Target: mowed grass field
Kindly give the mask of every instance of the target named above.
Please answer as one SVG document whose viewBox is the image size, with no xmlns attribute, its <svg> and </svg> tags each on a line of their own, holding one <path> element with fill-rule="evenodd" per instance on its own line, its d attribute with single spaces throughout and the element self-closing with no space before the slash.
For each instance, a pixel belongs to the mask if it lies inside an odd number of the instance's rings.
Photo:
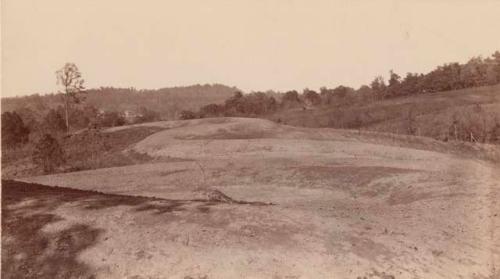
<svg viewBox="0 0 500 279">
<path fill-rule="evenodd" d="M 17 278 L 21 269 L 34 278 L 168 278 L 495 278 L 499 277 L 500 247 L 500 166 L 498 162 L 498 147 L 491 145 L 440 142 L 426 138 L 347 130 L 304 128 L 281 125 L 262 119 L 236 118 L 214 118 L 142 124 L 160 130 L 125 148 L 124 153 L 143 154 L 152 160 L 133 165 L 25 178 L 2 183 L 2 227 L 2 254 L 2 278 Z M 110 133 L 129 128 L 113 128 Z"/>
<path fill-rule="evenodd" d="M 363 130 L 404 134 L 408 134 L 410 124 L 414 135 L 424 136 L 442 140 L 446 138 L 452 138 L 449 134 L 455 119 L 467 122 L 472 122 L 477 127 L 485 125 L 489 131 L 495 124 L 495 119 L 500 125 L 500 85 L 489 86 L 442 92 L 423 94 L 376 101 L 362 100 L 355 103 L 333 104 L 328 107 L 320 107 L 306 110 L 300 109 L 285 110 L 272 116 L 272 120 L 279 120 L 289 125 L 309 127 L 324 127 L 362 129 Z"/>
</svg>

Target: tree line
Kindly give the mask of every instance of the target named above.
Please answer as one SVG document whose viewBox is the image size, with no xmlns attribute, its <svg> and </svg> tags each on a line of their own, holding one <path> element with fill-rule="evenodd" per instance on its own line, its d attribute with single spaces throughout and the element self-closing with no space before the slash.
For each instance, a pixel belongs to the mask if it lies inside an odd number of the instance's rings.
<svg viewBox="0 0 500 279">
<path fill-rule="evenodd" d="M 146 108 L 141 108 L 139 113 L 128 119 L 124 112 L 108 111 L 104 112 L 85 102 L 88 93 L 83 86 L 84 82 L 82 75 L 75 63 L 66 63 L 61 69 L 56 72 L 57 82 L 61 87 L 61 91 L 57 95 L 59 105 L 46 110 L 27 107 L 12 111 L 3 112 L 1 116 L 2 126 L 2 159 L 3 163 L 17 157 L 23 157 L 27 151 L 31 154 L 32 162 L 45 173 L 51 173 L 65 162 L 66 155 L 63 147 L 72 142 L 81 143 L 76 148 L 93 156 L 95 150 L 103 151 L 107 150 L 103 137 L 99 131 L 100 127 L 108 127 L 119 126 L 129 123 L 137 123 L 153 121 L 159 118 L 156 113 Z M 85 157 L 85 153 L 80 155 Z M 75 134 L 79 135 L 73 138 Z M 73 149 L 69 148 L 75 153 Z"/>
<path fill-rule="evenodd" d="M 394 97 L 415 94 L 454 90 L 496 84 L 500 83 L 500 52 L 496 51 L 495 53 L 485 59 L 479 56 L 471 59 L 466 64 L 454 63 L 448 63 L 438 67 L 427 74 L 407 73 L 404 78 L 392 71 L 390 71 L 387 85 L 382 77 L 378 77 L 371 83 L 371 87 L 374 92 L 382 97 Z"/>
<path fill-rule="evenodd" d="M 322 87 L 317 91 L 305 88 L 301 93 L 295 90 L 284 92 L 254 92 L 247 94 L 237 91 L 231 97 L 229 92 L 237 89 L 219 85 L 208 85 L 169 89 L 163 91 L 107 88 L 86 90 L 83 85 L 84 81 L 80 72 L 75 64 L 69 62 L 56 72 L 57 81 L 61 88 L 60 92 L 44 97 L 38 95 L 4 100 L 7 105 L 29 101 L 31 106 L 17 106 L 15 110 L 6 111 L 1 114 L 2 128 L 2 146 L 9 148 L 16 148 L 30 142 L 36 143 L 40 150 L 34 153 L 33 157 L 41 157 L 41 150 L 52 150 L 46 144 L 55 144 L 65 136 L 79 130 L 106 127 L 176 118 L 183 119 L 228 116 L 265 117 L 284 110 L 306 110 L 316 107 L 325 106 L 338 107 L 403 96 L 436 92 L 491 85 L 500 83 L 500 51 L 496 52 L 488 58 L 474 57 L 464 64 L 456 63 L 449 63 L 439 66 L 427 74 L 408 73 L 403 77 L 391 70 L 387 82 L 379 75 L 368 85 L 364 85 L 356 89 L 342 85 L 335 88 Z M 127 106 L 115 106 L 122 103 L 125 98 L 126 104 L 133 103 L 137 100 L 144 100 L 145 105 L 132 111 L 126 110 Z M 199 95 L 200 90 L 215 93 L 217 101 L 226 96 L 225 101 L 206 104 L 210 99 L 209 93 Z M 457 127 L 459 120 L 454 120 L 454 138 L 459 139 L 463 138 Z M 194 99 L 185 99 L 181 102 L 181 90 L 186 90 Z M 191 106 L 177 103 L 196 99 L 204 100 Z M 175 100 L 168 105 L 165 113 L 166 100 Z M 95 100 L 108 100 L 102 104 Z M 33 159 L 39 163 L 44 161 L 39 159 Z M 51 102 L 49 107 L 46 100 Z M 189 107 L 196 109 L 182 109 Z"/>
<path fill-rule="evenodd" d="M 389 78 L 387 82 L 382 76 L 378 76 L 368 85 L 363 85 L 357 89 L 341 85 L 335 88 L 320 87 L 319 92 L 306 88 L 300 93 L 294 90 L 282 93 L 270 92 L 255 92 L 248 94 L 237 92 L 222 104 L 210 104 L 202 107 L 197 111 L 183 111 L 180 116 L 183 119 L 220 116 L 262 116 L 281 109 L 298 108 L 306 109 L 317 106 L 340 106 L 410 95 L 430 93 L 469 88 L 496 84 L 500 83 L 500 52 L 496 51 L 493 55 L 484 59 L 480 56 L 472 58 L 466 63 L 448 63 L 438 67 L 426 74 L 408 73 L 403 78 L 393 71 L 389 71 Z"/>
</svg>

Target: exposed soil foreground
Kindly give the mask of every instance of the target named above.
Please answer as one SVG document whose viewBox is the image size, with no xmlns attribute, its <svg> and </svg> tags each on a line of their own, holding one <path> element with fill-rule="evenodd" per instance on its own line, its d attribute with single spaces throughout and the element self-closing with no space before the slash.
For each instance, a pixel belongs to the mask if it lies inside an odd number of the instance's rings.
<svg viewBox="0 0 500 279">
<path fill-rule="evenodd" d="M 2 278 L 240 278 L 498 278 L 500 274 L 500 166 L 492 160 L 498 150 L 491 146 L 456 146 L 422 138 L 405 138 L 337 130 L 296 128 L 256 119 L 227 118 L 152 123 L 164 129 L 131 146 L 128 150 L 157 158 L 173 159 L 127 166 L 27 178 L 17 181 L 2 181 Z M 42 185 L 69 187 L 57 188 Z"/>
</svg>

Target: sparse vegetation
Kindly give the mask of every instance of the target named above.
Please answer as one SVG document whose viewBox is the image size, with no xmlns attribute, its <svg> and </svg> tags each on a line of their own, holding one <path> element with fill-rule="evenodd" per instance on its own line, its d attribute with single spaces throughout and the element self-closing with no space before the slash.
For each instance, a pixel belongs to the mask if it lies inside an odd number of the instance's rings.
<svg viewBox="0 0 500 279">
<path fill-rule="evenodd" d="M 42 168 L 44 173 L 49 173 L 53 172 L 56 168 L 60 166 L 65 162 L 64 155 L 63 151 L 58 141 L 49 134 L 45 134 L 36 144 L 32 157 L 34 162 L 36 166 Z"/>
<path fill-rule="evenodd" d="M 67 157 L 66 171 L 72 171 L 94 169 L 108 167 L 129 165 L 153 160 L 148 155 L 138 154 L 130 151 L 124 154 L 124 150 L 132 144 L 137 142 L 152 134 L 162 129 L 154 127 L 137 127 L 109 133 L 96 130 L 88 130 L 68 138 L 63 143 L 63 147 Z"/>
<path fill-rule="evenodd" d="M 48 134 L 40 136 L 36 141 L 28 143 L 15 149 L 7 148 L 2 148 L 2 178 L 8 178 L 38 175 L 44 173 L 49 173 L 75 171 L 135 164 L 153 160 L 149 156 L 132 152 L 123 152 L 129 145 L 141 140 L 150 135 L 162 129 L 161 128 L 151 127 L 138 127 L 112 132 L 103 132 L 97 129 L 90 129 L 74 135 L 68 136 L 61 135 L 55 136 Z"/>
</svg>

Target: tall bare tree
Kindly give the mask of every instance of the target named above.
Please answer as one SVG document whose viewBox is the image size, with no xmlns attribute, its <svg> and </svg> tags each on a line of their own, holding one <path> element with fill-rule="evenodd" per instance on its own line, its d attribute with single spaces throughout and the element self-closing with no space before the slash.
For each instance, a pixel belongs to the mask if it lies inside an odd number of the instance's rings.
<svg viewBox="0 0 500 279">
<path fill-rule="evenodd" d="M 65 112 L 66 128 L 68 135 L 70 130 L 69 121 L 69 107 L 71 103 L 78 103 L 83 99 L 80 93 L 84 93 L 84 85 L 83 87 L 84 80 L 76 64 L 72 63 L 66 63 L 60 70 L 56 71 L 57 83 L 62 86 L 64 91 L 62 92 L 64 100 L 65 106 Z"/>
</svg>

